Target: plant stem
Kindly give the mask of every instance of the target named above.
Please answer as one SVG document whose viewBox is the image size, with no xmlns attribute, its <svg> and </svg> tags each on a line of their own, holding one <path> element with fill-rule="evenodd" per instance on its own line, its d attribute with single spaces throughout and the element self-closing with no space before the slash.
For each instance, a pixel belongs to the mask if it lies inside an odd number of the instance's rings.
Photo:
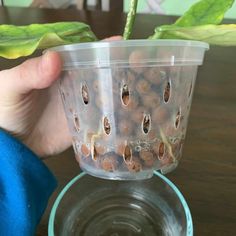
<svg viewBox="0 0 236 236">
<path fill-rule="evenodd" d="M 123 35 L 124 40 L 128 40 L 130 37 L 133 27 L 133 26 L 135 19 L 137 6 L 138 0 L 131 0 L 129 11 L 127 16 L 126 23 Z"/>
</svg>

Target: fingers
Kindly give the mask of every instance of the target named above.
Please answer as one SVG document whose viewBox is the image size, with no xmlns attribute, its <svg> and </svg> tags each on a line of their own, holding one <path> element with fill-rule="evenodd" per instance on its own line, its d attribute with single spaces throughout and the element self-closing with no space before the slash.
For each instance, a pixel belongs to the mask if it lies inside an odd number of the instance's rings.
<svg viewBox="0 0 236 236">
<path fill-rule="evenodd" d="M 34 89 L 41 89 L 49 87 L 58 77 L 61 71 L 62 65 L 62 61 L 58 53 L 54 52 L 48 52 L 40 57 L 31 59 L 26 61 L 20 65 L 8 70 L 0 71 L 0 85 L 1 83 L 0 92 L 1 94 L 5 91 L 11 92 L 17 95 L 25 94 L 29 92 Z M 104 40 L 105 41 L 111 41 L 122 40 L 122 36 L 113 36 Z"/>
<path fill-rule="evenodd" d="M 58 53 L 54 52 L 47 52 L 44 55 L 37 58 L 30 59 L 26 61 L 20 65 L 11 69 L 2 71 L 0 73 L 0 82 L 1 86 L 0 91 L 4 91 L 12 92 L 19 95 L 27 93 L 34 89 L 41 89 L 49 87 L 58 77 L 61 71 L 62 65 L 62 61 Z"/>
<path fill-rule="evenodd" d="M 118 41 L 123 39 L 122 36 L 118 35 L 116 36 L 114 36 L 106 38 L 103 40 L 101 41 Z"/>
</svg>

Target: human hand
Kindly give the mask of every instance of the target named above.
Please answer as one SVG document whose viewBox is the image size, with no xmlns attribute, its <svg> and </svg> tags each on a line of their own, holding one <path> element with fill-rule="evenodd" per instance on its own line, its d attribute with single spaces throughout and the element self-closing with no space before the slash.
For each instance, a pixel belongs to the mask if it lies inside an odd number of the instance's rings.
<svg viewBox="0 0 236 236">
<path fill-rule="evenodd" d="M 39 156 L 47 156 L 56 154 L 61 152 L 71 145 L 71 139 L 66 120 L 60 96 L 57 87 L 56 81 L 58 78 L 62 68 L 62 62 L 59 55 L 55 52 L 48 52 L 40 57 L 31 59 L 26 61 L 20 65 L 11 69 L 0 71 L 0 127 L 18 138 Z M 120 40 L 121 36 L 115 36 L 105 40 Z"/>
<path fill-rule="evenodd" d="M 37 154 L 40 156 L 46 156 L 61 152 L 69 146 L 71 142 L 61 102 L 55 82 L 59 75 L 62 67 L 62 62 L 58 54 L 54 52 L 47 52 L 46 54 L 40 57 L 28 60 L 16 67 L 9 70 L 0 71 L 0 127 L 17 137 Z"/>
</svg>

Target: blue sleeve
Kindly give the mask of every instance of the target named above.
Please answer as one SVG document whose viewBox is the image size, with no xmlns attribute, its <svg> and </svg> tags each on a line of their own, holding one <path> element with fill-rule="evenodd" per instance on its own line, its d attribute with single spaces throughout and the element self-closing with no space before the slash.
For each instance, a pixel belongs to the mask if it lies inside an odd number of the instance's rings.
<svg viewBox="0 0 236 236">
<path fill-rule="evenodd" d="M 50 196 L 56 187 L 56 180 L 44 163 L 30 150 L 16 139 L 11 136 L 0 129 L 0 236 L 28 236 L 35 235 L 35 230 L 46 207 Z"/>
</svg>

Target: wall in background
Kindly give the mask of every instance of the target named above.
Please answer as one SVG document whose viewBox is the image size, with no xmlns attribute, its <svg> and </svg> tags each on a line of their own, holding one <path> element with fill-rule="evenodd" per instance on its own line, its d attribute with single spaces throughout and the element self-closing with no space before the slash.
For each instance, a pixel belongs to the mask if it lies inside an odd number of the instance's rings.
<svg viewBox="0 0 236 236">
<path fill-rule="evenodd" d="M 4 4 L 7 6 L 12 6 L 27 7 L 34 1 L 32 0 L 4 0 Z M 75 4 L 76 2 L 76 0 L 48 0 L 46 1 L 50 3 L 51 7 L 52 6 L 55 8 L 65 7 L 71 4 Z M 96 0 L 87 0 L 88 5 L 94 6 L 95 4 L 96 6 Z M 109 8 L 107 6 L 108 0 L 101 0 L 103 1 L 104 9 L 105 9 Z M 122 1 L 124 0 L 119 0 Z"/>
<path fill-rule="evenodd" d="M 8 6 L 29 6 L 29 4 L 33 1 L 31 0 L 17 0 L 19 1 L 13 0 L 4 0 L 4 4 Z"/>
<path fill-rule="evenodd" d="M 155 13 L 171 15 L 182 15 L 190 6 L 198 1 L 199 0 L 139 0 L 138 5 L 138 12 L 145 12 L 154 13 L 149 6 L 148 8 L 148 2 L 154 6 L 155 12 Z M 29 4 L 33 1 L 31 0 L 4 0 L 6 6 L 29 6 Z M 232 18 L 236 19 L 236 2 L 231 9 L 227 12 L 225 18 Z M 124 9 L 127 13 L 129 6 L 130 0 L 124 0 Z M 116 0 L 119 1 L 123 1 L 121 0 Z"/>
<path fill-rule="evenodd" d="M 197 2 L 199 1 L 197 0 L 139 0 L 138 5 L 138 12 L 147 12 L 148 6 L 147 2 L 150 2 L 150 4 L 152 3 L 154 7 L 155 7 L 158 2 L 161 10 L 164 14 L 171 15 L 181 15 L 192 5 Z M 226 13 L 225 18 L 232 18 L 236 19 L 236 3 L 234 3 L 234 4 L 230 10 Z M 130 0 L 124 0 L 125 2 L 124 7 L 125 9 L 123 10 L 127 11 L 129 7 Z M 157 8 L 156 8 L 157 10 L 159 9 Z"/>
</svg>

